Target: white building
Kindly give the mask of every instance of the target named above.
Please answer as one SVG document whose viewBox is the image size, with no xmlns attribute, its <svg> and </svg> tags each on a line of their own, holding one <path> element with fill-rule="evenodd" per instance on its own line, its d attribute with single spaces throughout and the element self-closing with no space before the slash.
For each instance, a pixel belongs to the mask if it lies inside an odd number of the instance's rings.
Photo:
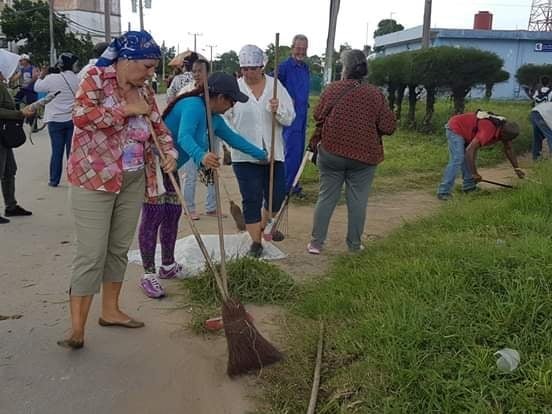
<svg viewBox="0 0 552 414">
<path fill-rule="evenodd" d="M 66 17 L 69 28 L 72 32 L 84 34 L 89 33 L 95 43 L 101 41 L 105 40 L 105 27 L 104 6 L 105 0 L 54 0 L 54 8 L 55 12 Z M 111 6 L 111 14 L 110 23 L 112 36 L 117 36 L 121 34 L 121 17 L 120 0 L 110 0 Z"/>
</svg>

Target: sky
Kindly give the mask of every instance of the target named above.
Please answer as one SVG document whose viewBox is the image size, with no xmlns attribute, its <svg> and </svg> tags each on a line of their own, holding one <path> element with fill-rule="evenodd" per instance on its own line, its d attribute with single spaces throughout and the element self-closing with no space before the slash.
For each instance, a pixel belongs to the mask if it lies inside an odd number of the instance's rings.
<svg viewBox="0 0 552 414">
<path fill-rule="evenodd" d="M 328 28 L 329 0 L 203 0 L 198 1 L 180 0 L 152 0 L 152 9 L 144 9 L 144 29 L 149 30 L 160 45 L 164 40 L 168 47 L 173 46 L 181 52 L 193 48 L 193 36 L 188 33 L 201 33 L 197 38 L 197 51 L 209 57 L 210 49 L 205 45 L 214 45 L 212 58 L 229 50 L 238 51 L 245 44 L 255 44 L 263 48 L 274 41 L 275 32 L 280 32 L 280 43 L 289 45 L 294 34 L 303 33 L 309 38 L 309 55 L 324 53 Z M 373 33 L 379 21 L 391 17 L 406 28 L 422 25 L 424 0 L 341 0 L 336 33 L 336 49 L 345 42 L 355 48 L 361 48 L 367 43 L 373 45 Z M 432 28 L 473 28 L 473 15 L 482 9 L 493 13 L 493 28 L 511 30 L 527 28 L 531 5 L 531 1 L 515 0 L 433 0 Z M 122 30 L 127 31 L 129 21 L 132 29 L 139 29 L 139 16 L 131 12 L 131 0 L 121 0 L 121 20 Z"/>
</svg>

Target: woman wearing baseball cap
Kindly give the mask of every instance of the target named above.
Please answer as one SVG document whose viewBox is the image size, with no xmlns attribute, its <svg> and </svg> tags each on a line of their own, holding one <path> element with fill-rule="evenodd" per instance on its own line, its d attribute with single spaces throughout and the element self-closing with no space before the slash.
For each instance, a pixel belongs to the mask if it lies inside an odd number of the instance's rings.
<svg viewBox="0 0 552 414">
<path fill-rule="evenodd" d="M 182 210 L 179 201 L 167 175 L 163 173 L 163 181 L 166 192 L 162 196 L 148 198 L 142 207 L 142 217 L 139 230 L 139 244 L 144 270 L 140 285 L 145 294 L 152 298 L 161 298 L 166 294 L 158 279 L 186 278 L 186 272 L 183 265 L 175 262 L 174 251 L 178 228 L 178 223 Z M 198 88 L 176 98 L 165 110 L 163 118 L 173 137 L 179 154 L 178 169 L 191 159 L 197 169 L 220 168 L 219 156 L 209 148 L 207 128 L 207 116 L 202 88 Z M 208 77 L 208 86 L 214 133 L 229 145 L 240 150 L 256 160 L 266 162 L 267 153 L 233 131 L 226 123 L 221 115 L 234 106 L 235 102 L 245 102 L 249 98 L 240 92 L 237 82 L 233 76 L 218 72 Z M 161 244 L 162 264 L 157 273 L 155 262 L 155 250 L 158 232 Z M 178 181 L 178 176 L 175 172 L 174 176 Z"/>
</svg>

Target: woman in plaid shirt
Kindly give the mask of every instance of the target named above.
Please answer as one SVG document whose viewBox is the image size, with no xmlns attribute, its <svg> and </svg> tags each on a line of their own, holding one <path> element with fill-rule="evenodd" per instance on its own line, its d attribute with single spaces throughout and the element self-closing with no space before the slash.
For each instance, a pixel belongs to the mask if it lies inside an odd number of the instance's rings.
<svg viewBox="0 0 552 414">
<path fill-rule="evenodd" d="M 160 167 L 167 173 L 175 171 L 178 154 L 168 133 L 161 120 L 152 89 L 144 83 L 152 76 L 161 56 L 160 49 L 148 32 L 129 32 L 113 41 L 94 67 L 88 70 L 77 93 L 73 116 L 75 127 L 71 152 L 68 162 L 68 179 L 71 185 L 70 197 L 75 223 L 77 245 L 70 288 L 70 300 L 72 331 L 68 338 L 57 342 L 60 346 L 76 349 L 83 347 L 85 325 L 94 294 L 103 291 L 100 325 L 139 328 L 145 325 L 121 311 L 118 302 L 127 263 L 127 254 L 134 235 L 145 190 L 147 196 L 156 196 L 160 192 L 156 178 L 157 158 L 149 128 L 149 120 L 152 124 L 167 160 Z"/>
</svg>

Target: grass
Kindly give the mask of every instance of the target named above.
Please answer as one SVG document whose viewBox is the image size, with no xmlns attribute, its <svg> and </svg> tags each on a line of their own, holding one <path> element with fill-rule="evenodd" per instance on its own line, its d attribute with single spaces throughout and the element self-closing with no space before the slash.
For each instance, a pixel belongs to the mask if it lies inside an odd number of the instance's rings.
<svg viewBox="0 0 552 414">
<path fill-rule="evenodd" d="M 326 278 L 302 287 L 287 325 L 291 336 L 287 362 L 268 371 L 265 406 L 258 412 L 280 414 L 305 412 L 309 394 L 317 334 L 317 320 L 322 317 L 327 324 L 326 344 L 318 413 L 552 413 L 552 184 L 546 179 L 552 175 L 552 166 L 542 164 L 535 174 L 544 184 L 527 183 L 520 189 L 459 197 L 435 216 L 403 227 L 388 238 L 371 244 L 362 255 L 338 259 Z M 512 373 L 501 373 L 496 369 L 494 352 L 504 347 L 520 350 L 521 366 Z"/>
<path fill-rule="evenodd" d="M 244 303 L 261 305 L 268 304 L 282 304 L 287 303 L 292 299 L 296 298 L 297 288 L 290 275 L 281 270 L 272 264 L 248 257 L 244 257 L 227 262 L 227 270 L 229 281 L 230 296 L 238 298 Z M 192 306 L 192 318 L 191 329 L 197 333 L 204 333 L 203 321 L 220 313 L 220 300 L 214 279 L 210 271 L 205 271 L 197 278 L 184 280 L 182 284 L 188 293 L 186 299 Z"/>
<path fill-rule="evenodd" d="M 401 126 L 392 136 L 384 137 L 385 160 L 378 168 L 374 184 L 374 190 L 378 192 L 385 191 L 399 191 L 413 189 L 419 189 L 437 185 L 448 160 L 448 149 L 443 127 L 453 111 L 452 103 L 440 99 L 436 105 L 433 123 L 435 127 L 434 132 L 426 134 L 411 130 Z M 509 119 L 517 121 L 521 127 L 521 136 L 514 141 L 514 146 L 517 153 L 525 153 L 530 147 L 532 133 L 529 118 L 530 107 L 527 102 L 507 101 L 470 101 L 466 107 L 466 111 L 474 111 L 479 108 L 483 108 L 505 116 Z M 318 188 L 318 172 L 317 167 L 309 163 L 301 180 L 307 194 L 307 203 L 316 200 Z M 505 160 L 501 145 L 479 150 L 478 161 L 478 166 L 492 166 Z M 311 136 L 314 129 L 312 116 L 309 116 L 309 123 L 307 137 Z M 423 105 L 419 102 L 417 119 L 422 119 L 424 110 Z M 312 97 L 311 102 L 311 111 L 315 108 L 319 98 Z M 406 117 L 407 104 L 402 111 Z"/>
</svg>

